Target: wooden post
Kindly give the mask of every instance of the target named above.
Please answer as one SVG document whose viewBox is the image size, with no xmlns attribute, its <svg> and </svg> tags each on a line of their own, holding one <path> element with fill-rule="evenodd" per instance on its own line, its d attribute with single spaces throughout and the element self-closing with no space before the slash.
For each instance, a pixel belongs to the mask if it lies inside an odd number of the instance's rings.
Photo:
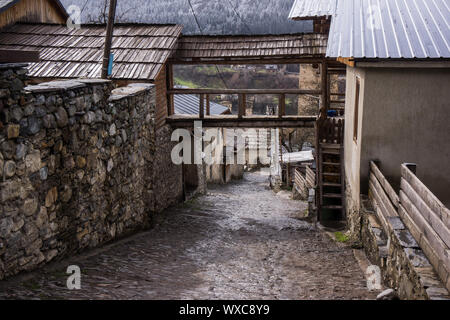
<svg viewBox="0 0 450 320">
<path fill-rule="evenodd" d="M 327 62 L 324 59 L 321 65 L 322 70 L 321 71 L 321 82 L 322 100 L 322 104 L 320 110 L 320 117 L 323 119 L 327 117 L 328 99 L 328 91 L 327 93 L 328 85 Z"/>
<path fill-rule="evenodd" d="M 242 93 L 240 94 L 239 95 L 238 113 L 238 118 L 242 118 L 245 114 L 246 104 L 246 94 Z"/>
<path fill-rule="evenodd" d="M 285 94 L 280 94 L 279 97 L 279 108 L 278 117 L 281 118 L 285 115 Z"/>
<path fill-rule="evenodd" d="M 173 76 L 173 65 L 169 63 L 166 66 L 166 80 L 167 90 L 168 92 L 172 90 L 174 85 Z M 170 116 L 174 114 L 174 95 L 169 93 L 167 93 L 167 112 L 168 116 Z"/>
<path fill-rule="evenodd" d="M 102 73 L 101 75 L 102 79 L 106 79 L 108 76 L 108 67 L 110 58 L 112 43 L 113 32 L 115 17 L 116 10 L 117 0 L 110 0 L 109 14 L 108 19 L 107 25 L 107 29 L 105 41 L 104 53 L 102 69 Z"/>
<path fill-rule="evenodd" d="M 204 117 L 204 95 L 202 94 L 200 94 L 200 102 L 199 115 L 200 119 L 203 119 Z"/>
<path fill-rule="evenodd" d="M 210 116 L 210 97 L 208 93 L 206 96 L 206 115 L 209 116 Z"/>
</svg>

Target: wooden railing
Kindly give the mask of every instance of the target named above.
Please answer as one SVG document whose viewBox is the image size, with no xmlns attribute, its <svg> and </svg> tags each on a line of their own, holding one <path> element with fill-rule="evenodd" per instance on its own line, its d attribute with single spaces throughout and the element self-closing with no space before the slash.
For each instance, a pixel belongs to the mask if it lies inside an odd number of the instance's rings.
<svg viewBox="0 0 450 320">
<path fill-rule="evenodd" d="M 307 182 L 305 178 L 298 167 L 297 169 L 296 167 L 295 172 L 294 180 L 296 187 L 297 185 L 298 189 L 303 191 L 304 190 L 307 188 Z"/>
<path fill-rule="evenodd" d="M 448 281 L 450 274 L 450 210 L 444 206 L 428 188 L 419 180 L 415 174 L 416 166 L 412 164 L 403 164 L 401 167 L 401 182 L 399 196 L 394 190 L 387 180 L 380 171 L 376 163 L 370 162 L 369 192 L 371 196 L 375 201 L 375 210 L 378 218 L 386 231 L 390 230 L 388 220 L 392 217 L 399 217 L 408 229 L 433 266 L 446 287 L 450 291 L 450 281 Z"/>
<path fill-rule="evenodd" d="M 376 211 L 377 215 L 385 230 L 389 229 L 387 221 L 389 217 L 399 217 L 397 212 L 399 204 L 399 198 L 395 191 L 387 180 L 383 175 L 379 169 L 376 163 L 372 161 L 370 165 L 369 187 L 370 193 L 376 202 Z"/>
<path fill-rule="evenodd" d="M 315 180 L 315 172 L 308 166 L 306 166 L 306 171 L 304 175 L 303 174 L 300 169 L 299 167 L 295 168 L 294 181 L 296 185 L 300 187 L 309 189 L 310 188 L 315 188 L 316 185 Z"/>
<path fill-rule="evenodd" d="M 318 120 L 317 129 L 317 134 L 319 143 L 339 144 L 343 144 L 344 136 L 344 119 L 338 118 L 327 118 Z"/>
<path fill-rule="evenodd" d="M 169 97 L 168 102 L 173 101 L 172 96 L 178 94 L 194 94 L 200 96 L 199 103 L 199 119 L 209 115 L 209 105 L 211 96 L 224 94 L 233 95 L 238 95 L 239 100 L 238 107 L 238 118 L 245 116 L 246 108 L 246 95 L 277 95 L 279 100 L 278 117 L 283 118 L 286 114 L 286 95 L 319 95 L 323 92 L 320 90 L 311 90 L 289 89 L 171 89 L 166 92 Z M 169 110 L 174 110 L 170 106 Z M 206 106 L 206 113 L 205 110 L 205 104 Z"/>
<path fill-rule="evenodd" d="M 403 164 L 401 168 L 401 184 L 400 193 L 399 214 L 405 224 L 428 258 L 446 287 L 450 292 L 450 283 L 449 279 L 450 273 L 450 212 L 420 180 L 415 175 L 416 169 L 416 165 L 407 164 Z"/>
<path fill-rule="evenodd" d="M 308 166 L 306 168 L 305 180 L 306 178 L 306 184 L 308 188 L 315 188 L 316 186 L 315 176 L 315 172 Z"/>
</svg>

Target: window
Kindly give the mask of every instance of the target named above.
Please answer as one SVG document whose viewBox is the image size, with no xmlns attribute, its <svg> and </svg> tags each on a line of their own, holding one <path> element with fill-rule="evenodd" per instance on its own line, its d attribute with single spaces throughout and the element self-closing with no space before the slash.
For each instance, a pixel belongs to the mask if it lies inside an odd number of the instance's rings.
<svg viewBox="0 0 450 320">
<path fill-rule="evenodd" d="M 358 138 L 358 134 L 359 112 L 359 107 L 360 87 L 360 78 L 356 76 L 355 98 L 354 111 L 354 117 L 353 130 L 354 128 L 353 134 L 353 138 L 356 143 Z"/>
</svg>

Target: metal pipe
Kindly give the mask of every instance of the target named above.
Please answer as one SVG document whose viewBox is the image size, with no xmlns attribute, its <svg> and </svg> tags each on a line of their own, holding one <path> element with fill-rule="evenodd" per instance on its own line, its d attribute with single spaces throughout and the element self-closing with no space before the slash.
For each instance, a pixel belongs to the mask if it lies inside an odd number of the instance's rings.
<svg viewBox="0 0 450 320">
<path fill-rule="evenodd" d="M 109 13 L 107 25 L 107 31 L 105 41 L 104 54 L 103 61 L 101 78 L 105 80 L 108 76 L 108 69 L 111 52 L 113 32 L 114 26 L 115 17 L 117 2 L 117 0 L 110 0 Z"/>
</svg>

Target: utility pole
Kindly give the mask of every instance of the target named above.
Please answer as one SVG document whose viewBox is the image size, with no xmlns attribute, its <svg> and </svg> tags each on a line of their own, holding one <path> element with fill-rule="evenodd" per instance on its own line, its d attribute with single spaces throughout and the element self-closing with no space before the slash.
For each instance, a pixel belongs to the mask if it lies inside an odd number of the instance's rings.
<svg viewBox="0 0 450 320">
<path fill-rule="evenodd" d="M 111 50 L 114 25 L 115 17 L 116 10 L 117 0 L 110 0 L 109 13 L 107 25 L 107 30 L 105 42 L 103 62 L 102 70 L 102 74 L 101 75 L 102 79 L 106 79 L 108 76 L 108 68 L 110 61 Z"/>
</svg>

